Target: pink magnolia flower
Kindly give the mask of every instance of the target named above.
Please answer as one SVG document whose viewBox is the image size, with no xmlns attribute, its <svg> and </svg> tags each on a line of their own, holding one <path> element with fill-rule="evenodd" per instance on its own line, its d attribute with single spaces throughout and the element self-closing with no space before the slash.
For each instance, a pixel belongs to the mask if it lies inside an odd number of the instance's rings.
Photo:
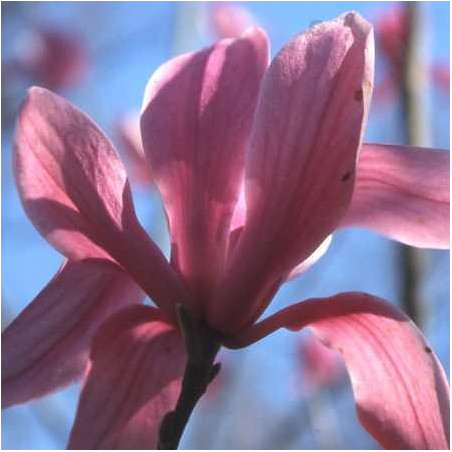
<svg viewBox="0 0 452 452">
<path fill-rule="evenodd" d="M 300 373 L 302 378 L 302 384 L 307 386 L 307 391 L 314 391 L 319 390 L 325 387 L 331 386 L 338 381 L 344 376 L 344 368 L 338 354 L 325 346 L 313 335 L 309 335 L 297 343 L 297 353 L 298 363 L 301 369 Z M 299 377 L 296 384 L 300 386 Z"/>
<path fill-rule="evenodd" d="M 210 8 L 209 15 L 211 25 L 216 35 L 220 38 L 235 38 L 240 36 L 248 27 L 256 25 L 256 21 L 251 14 L 245 7 L 241 6 L 236 2 L 225 2 L 222 1 L 209 4 Z"/>
<path fill-rule="evenodd" d="M 449 239 L 449 153 L 438 151 L 361 143 L 371 96 L 374 57 L 372 27 L 355 12 L 317 25 L 289 41 L 268 66 L 268 42 L 264 31 L 254 27 L 238 39 L 223 40 L 208 49 L 176 57 L 159 68 L 149 81 L 144 98 L 141 120 L 143 146 L 166 209 L 172 246 L 170 263 L 138 223 L 125 170 L 112 144 L 87 116 L 63 99 L 41 88 L 31 89 L 20 111 L 14 146 L 16 180 L 24 208 L 37 229 L 67 259 L 58 274 L 2 334 L 2 402 L 6 407 L 48 394 L 84 376 L 83 389 L 69 443 L 70 448 L 146 449 L 155 447 L 161 418 L 175 406 L 186 360 L 184 344 L 175 319 L 176 305 L 182 302 L 196 321 L 216 331 L 225 347 L 244 347 L 280 327 L 295 331 L 309 325 L 324 343 L 340 352 L 350 373 L 359 416 L 365 428 L 386 448 L 447 449 L 449 392 L 443 369 L 415 325 L 392 304 L 369 294 L 349 293 L 297 303 L 255 324 L 278 288 L 299 264 L 307 261 L 337 227 L 362 226 L 415 246 L 447 248 Z M 246 215 L 236 215 L 233 227 L 231 221 L 243 183 L 247 197 L 238 206 L 246 206 Z M 158 308 L 141 305 L 145 293 L 152 299 Z"/>
<path fill-rule="evenodd" d="M 404 63 L 407 50 L 411 24 L 410 16 L 406 5 L 402 3 L 392 7 L 382 12 L 375 25 L 377 43 L 388 64 L 387 67 L 388 73 L 376 90 L 379 98 L 392 97 L 400 91 L 402 83 Z M 450 68 L 440 64 L 434 64 L 429 66 L 428 70 L 434 83 L 445 92 L 449 92 L 450 78 Z"/>
<path fill-rule="evenodd" d="M 75 85 L 80 82 L 86 70 L 88 57 L 84 46 L 77 35 L 49 26 L 39 26 L 25 36 L 18 49 L 15 61 L 16 68 L 24 75 L 30 78 L 34 83 L 38 83 L 52 90 L 57 90 Z"/>
</svg>

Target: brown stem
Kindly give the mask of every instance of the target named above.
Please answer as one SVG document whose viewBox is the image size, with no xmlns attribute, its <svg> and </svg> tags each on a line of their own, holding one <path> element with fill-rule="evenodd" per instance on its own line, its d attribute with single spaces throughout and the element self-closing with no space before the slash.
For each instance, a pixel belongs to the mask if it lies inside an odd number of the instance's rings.
<svg viewBox="0 0 452 452">
<path fill-rule="evenodd" d="M 405 3 L 408 30 L 402 70 L 401 91 L 402 110 L 405 132 L 405 139 L 407 144 L 421 146 L 427 145 L 429 136 L 428 123 L 425 112 L 425 93 L 427 71 L 421 54 L 422 22 L 422 13 L 420 3 L 411 1 Z M 421 326 L 423 322 L 422 301 L 420 297 L 419 284 L 421 280 L 423 271 L 423 257 L 422 252 L 404 245 L 400 245 L 399 250 L 402 279 L 401 296 L 403 309 L 412 319 L 416 323 Z"/>
<path fill-rule="evenodd" d="M 157 449 L 176 450 L 178 446 L 186 425 L 197 403 L 220 370 L 220 363 L 213 363 L 221 345 L 213 332 L 204 326 L 192 320 L 185 306 L 179 305 L 178 310 L 179 321 L 184 337 L 188 359 L 184 373 L 181 390 L 175 409 L 165 415 L 160 426 Z"/>
</svg>

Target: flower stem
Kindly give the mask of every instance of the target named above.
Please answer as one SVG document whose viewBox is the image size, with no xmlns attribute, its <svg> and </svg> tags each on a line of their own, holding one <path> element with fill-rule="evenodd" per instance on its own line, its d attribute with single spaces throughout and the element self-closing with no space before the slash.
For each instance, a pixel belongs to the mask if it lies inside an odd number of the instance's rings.
<svg viewBox="0 0 452 452">
<path fill-rule="evenodd" d="M 186 425 L 196 405 L 211 383 L 220 371 L 220 363 L 213 363 L 221 345 L 211 330 L 200 324 L 193 322 L 186 308 L 182 305 L 178 305 L 178 315 L 180 326 L 184 336 L 187 354 L 188 358 L 183 377 L 181 391 L 174 410 L 166 414 L 161 423 L 159 433 L 159 441 L 156 449 L 176 450 L 178 446 Z"/>
</svg>

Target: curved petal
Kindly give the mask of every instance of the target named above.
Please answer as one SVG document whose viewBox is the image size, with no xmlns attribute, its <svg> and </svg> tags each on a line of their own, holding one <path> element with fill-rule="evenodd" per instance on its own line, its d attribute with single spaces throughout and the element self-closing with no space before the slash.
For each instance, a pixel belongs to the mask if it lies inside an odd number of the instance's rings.
<svg viewBox="0 0 452 452">
<path fill-rule="evenodd" d="M 378 144 L 364 144 L 358 164 L 356 185 L 350 207 L 341 224 L 342 227 L 364 227 L 409 245 L 430 248 L 450 248 L 450 153 L 445 151 L 405 146 L 394 146 Z"/>
<path fill-rule="evenodd" d="M 76 417 L 69 441 L 68 449 L 156 449 L 159 427 L 163 416 L 174 408 L 180 391 L 180 385 L 185 363 L 184 343 L 180 334 L 164 321 L 156 309 L 145 306 L 137 306 L 124 309 L 111 318 L 103 327 L 94 340 L 91 353 L 91 364 L 80 399 Z"/>
<path fill-rule="evenodd" d="M 226 253 L 229 225 L 242 180 L 245 148 L 250 130 L 261 78 L 268 64 L 268 45 L 266 36 L 262 30 L 256 28 L 250 30 L 238 40 L 222 40 L 214 46 L 199 52 L 179 56 L 160 67 L 151 78 L 146 89 L 141 122 L 144 149 L 149 161 L 158 187 L 163 197 L 168 217 L 172 243 L 172 263 L 190 287 L 197 303 L 205 302 L 223 267 Z"/>
<path fill-rule="evenodd" d="M 115 265 L 107 262 L 66 262 L 55 276 L 30 304 L 2 333 L 2 408 L 31 400 L 58 390 L 74 382 L 83 375 L 87 361 L 90 342 L 100 324 L 114 312 L 120 308 L 133 303 L 140 303 L 144 298 L 143 292 L 128 276 Z"/>
<path fill-rule="evenodd" d="M 211 311 L 212 323 L 216 328 L 231 331 L 250 323 L 262 312 L 279 281 L 284 279 L 291 269 L 309 256 L 334 229 L 347 209 L 352 194 L 356 159 L 370 102 L 373 73 L 373 43 L 371 26 L 356 13 L 349 13 L 333 21 L 321 23 L 294 38 L 278 53 L 266 73 L 259 99 L 246 166 L 246 192 L 247 216 L 245 226 L 227 268 L 227 274 Z"/>
<path fill-rule="evenodd" d="M 362 293 L 343 293 L 329 298 L 308 300 L 289 307 L 255 325 L 235 339 L 235 346 L 249 344 L 282 327 L 295 331 L 310 325 L 318 337 L 328 346 L 341 354 L 349 371 L 360 422 L 385 449 L 449 449 L 449 389 L 445 373 L 435 355 L 426 343 L 421 333 L 405 314 L 384 300 Z"/>
<path fill-rule="evenodd" d="M 42 88 L 32 88 L 20 110 L 14 145 L 14 167 L 17 186 L 26 212 L 35 226 L 52 245 L 71 260 L 80 260 L 88 258 L 112 258 L 122 265 L 154 300 L 159 305 L 170 306 L 184 299 L 185 295 L 178 285 L 177 278 L 159 249 L 149 238 L 139 224 L 134 211 L 130 189 L 125 170 L 116 151 L 100 129 L 83 113 L 64 99 Z"/>
</svg>

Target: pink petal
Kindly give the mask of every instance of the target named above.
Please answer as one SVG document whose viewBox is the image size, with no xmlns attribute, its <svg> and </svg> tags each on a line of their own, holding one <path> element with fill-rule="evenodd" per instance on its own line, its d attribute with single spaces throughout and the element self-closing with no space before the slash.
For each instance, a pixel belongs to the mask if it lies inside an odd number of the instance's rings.
<svg viewBox="0 0 452 452">
<path fill-rule="evenodd" d="M 373 43 L 371 26 L 356 13 L 349 13 L 333 21 L 321 23 L 292 39 L 276 56 L 265 76 L 257 108 L 246 169 L 247 222 L 227 268 L 227 275 L 211 312 L 213 325 L 219 329 L 231 331 L 250 323 L 260 314 L 279 284 L 294 266 L 308 257 L 335 228 L 348 207 L 353 188 L 355 164 L 369 105 L 373 75 Z"/>
<path fill-rule="evenodd" d="M 51 244 L 72 261 L 88 258 L 113 258 L 124 267 L 151 297 L 158 304 L 169 308 L 186 297 L 164 256 L 158 248 L 149 238 L 139 224 L 134 211 L 130 189 L 125 170 L 115 149 L 102 132 L 87 116 L 61 97 L 41 88 L 31 88 L 21 109 L 15 136 L 14 161 L 16 181 L 25 210 L 36 227 Z"/>
<path fill-rule="evenodd" d="M 29 401 L 60 389 L 74 382 L 83 375 L 87 360 L 90 343 L 99 325 L 111 314 L 120 308 L 129 304 L 142 302 L 144 294 L 132 280 L 116 266 L 107 262 L 70 262 L 66 261 L 58 273 L 31 303 L 2 333 L 2 408 Z"/>
<path fill-rule="evenodd" d="M 125 309 L 119 312 L 104 325 L 93 343 L 91 354 L 91 367 L 86 377 L 69 443 L 68 449 L 156 449 L 158 429 L 163 416 L 174 408 L 180 391 L 180 385 L 185 363 L 184 345 L 180 334 L 164 321 L 156 309 L 145 306 L 138 306 Z"/>
<path fill-rule="evenodd" d="M 444 371 L 420 332 L 407 316 L 386 301 L 363 293 L 344 293 L 329 298 L 308 300 L 289 307 L 266 319 L 243 333 L 236 339 L 235 346 L 247 345 L 281 327 L 296 331 L 308 325 L 312 327 L 324 344 L 340 353 L 343 357 L 350 376 L 360 421 L 372 436 L 386 449 L 449 449 L 449 390 Z"/>
<path fill-rule="evenodd" d="M 363 147 L 358 165 L 356 186 L 350 207 L 341 224 L 342 227 L 364 227 L 409 245 L 430 248 L 450 248 L 450 152 L 415 147 L 368 144 Z"/>
<path fill-rule="evenodd" d="M 161 66 L 151 78 L 148 84 L 144 100 L 141 126 L 144 148 L 148 158 L 158 187 L 163 196 L 168 216 L 172 242 L 172 262 L 191 289 L 197 302 L 201 303 L 209 299 L 209 293 L 222 269 L 226 255 L 229 226 L 242 179 L 245 148 L 250 130 L 261 78 L 268 64 L 268 45 L 266 36 L 262 30 L 256 28 L 249 31 L 238 40 L 223 40 L 212 47 L 196 53 L 182 55 Z"/>
</svg>

